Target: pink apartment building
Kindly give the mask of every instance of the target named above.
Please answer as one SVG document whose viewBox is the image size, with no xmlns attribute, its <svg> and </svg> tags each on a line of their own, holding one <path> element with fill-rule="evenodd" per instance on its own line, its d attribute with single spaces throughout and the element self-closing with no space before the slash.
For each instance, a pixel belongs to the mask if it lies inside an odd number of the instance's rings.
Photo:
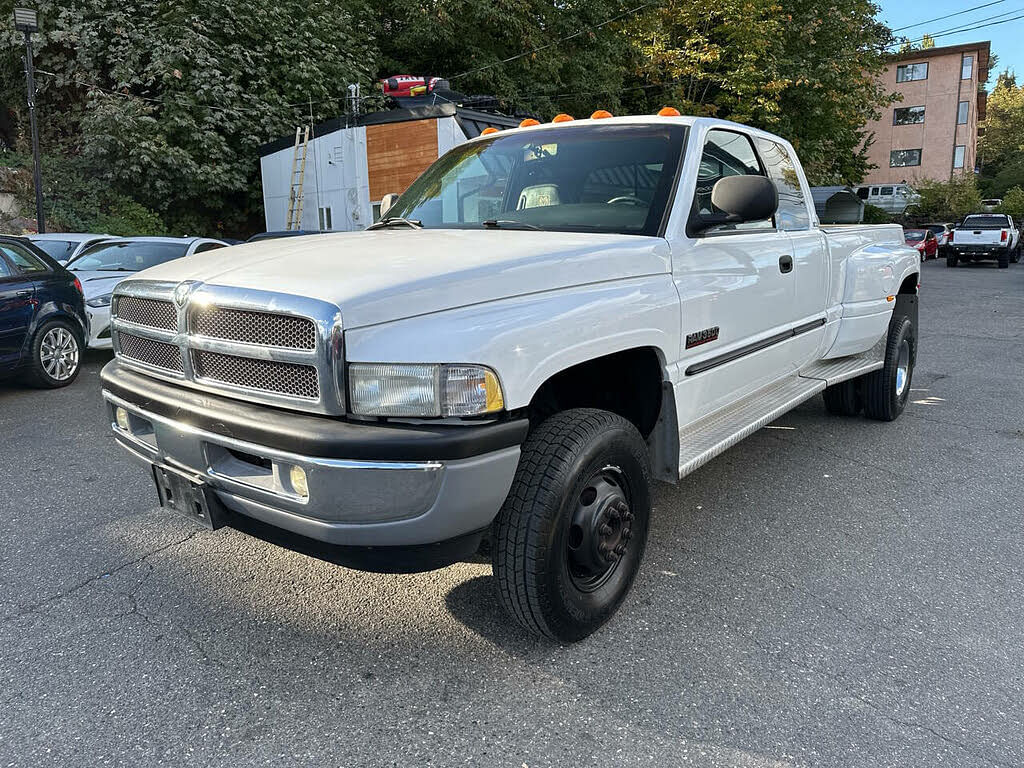
<svg viewBox="0 0 1024 768">
<path fill-rule="evenodd" d="M 987 80 L 991 43 L 982 42 L 912 51 L 895 57 L 882 75 L 884 85 L 893 92 L 902 94 L 902 100 L 885 109 L 880 120 L 868 124 L 867 130 L 874 133 L 874 142 L 869 149 L 869 161 L 877 167 L 868 173 L 864 184 L 891 184 L 906 181 L 912 184 L 920 179 L 949 180 L 955 173 L 974 172 L 980 121 L 984 120 L 986 94 L 981 87 Z"/>
</svg>

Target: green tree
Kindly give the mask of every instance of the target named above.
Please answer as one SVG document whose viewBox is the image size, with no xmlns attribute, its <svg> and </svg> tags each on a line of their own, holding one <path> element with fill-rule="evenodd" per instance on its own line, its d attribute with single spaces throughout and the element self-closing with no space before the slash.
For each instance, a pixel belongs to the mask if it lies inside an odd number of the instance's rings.
<svg viewBox="0 0 1024 768">
<path fill-rule="evenodd" d="M 917 184 L 915 188 L 922 198 L 915 212 L 919 218 L 943 221 L 957 221 L 969 214 L 977 212 L 981 205 L 981 196 L 974 174 L 957 174 L 951 181 L 940 181 L 926 180 Z"/>
<path fill-rule="evenodd" d="M 1024 184 L 1024 86 L 1018 86 L 1014 75 L 1007 70 L 999 75 L 996 85 L 988 96 L 984 133 L 979 139 L 979 156 L 982 168 L 982 184 L 987 196 L 1000 197 L 1011 187 Z"/>
<path fill-rule="evenodd" d="M 668 0 L 635 18 L 626 29 L 640 57 L 639 72 L 646 84 L 664 83 L 662 87 L 645 89 L 636 106 L 649 110 L 661 103 L 672 103 L 682 111 L 736 120 L 774 131 L 793 142 L 813 183 L 859 183 L 868 169 L 867 148 L 871 140 L 863 126 L 893 99 L 876 79 L 885 64 L 885 48 L 891 41 L 891 32 L 874 19 L 878 8 L 868 0 L 847 0 L 826 4 L 804 0 L 793 0 L 783 5 L 771 0 L 727 0 L 711 5 L 690 0 Z"/>
<path fill-rule="evenodd" d="M 380 0 L 373 3 L 376 20 L 376 36 L 381 52 L 381 76 L 399 73 L 440 76 L 449 79 L 453 89 L 468 94 L 489 94 L 500 98 L 511 110 L 523 110 L 549 117 L 561 111 L 588 116 L 596 104 L 616 109 L 631 70 L 628 64 L 632 49 L 610 20 L 627 17 L 636 3 L 619 0 L 588 0 L 584 2 L 554 2 L 543 0 Z"/>
<path fill-rule="evenodd" d="M 40 0 L 38 6 L 43 30 L 37 37 L 37 65 L 40 70 L 39 111 L 47 149 L 84 159 L 92 176 L 161 215 L 173 231 L 183 214 L 193 226 L 198 217 L 208 232 L 239 227 L 260 207 L 257 150 L 261 143 L 293 131 L 296 124 L 308 121 L 311 101 L 314 121 L 341 112 L 339 98 L 350 81 L 368 86 L 376 69 L 371 35 L 359 20 L 366 17 L 363 6 L 319 0 L 189 0 L 185 2 L 100 0 Z M 8 35 L 3 73 L 9 75 L 19 51 L 16 35 Z M 53 205 L 73 205 L 57 188 Z M 3 98 L 17 89 L 6 83 L 0 86 Z M 0 7 L 0 16 L 11 17 L 6 8 Z"/>
<path fill-rule="evenodd" d="M 1020 186 L 1015 186 L 1007 191 L 997 212 L 1003 213 L 1008 215 L 1016 221 L 1024 220 L 1024 189 Z"/>
</svg>

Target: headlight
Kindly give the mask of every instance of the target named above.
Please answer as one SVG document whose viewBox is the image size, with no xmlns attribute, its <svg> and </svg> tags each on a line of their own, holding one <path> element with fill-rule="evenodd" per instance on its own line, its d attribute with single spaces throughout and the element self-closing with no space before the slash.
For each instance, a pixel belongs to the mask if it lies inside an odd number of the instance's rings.
<svg viewBox="0 0 1024 768">
<path fill-rule="evenodd" d="M 431 417 L 452 416 L 469 416 L 497 412 L 504 408 L 503 394 L 496 375 L 487 367 L 472 365 L 400 364 L 381 364 L 353 363 L 348 366 L 350 409 L 354 414 L 370 416 Z"/>
<path fill-rule="evenodd" d="M 111 305 L 112 296 L 111 292 L 88 300 L 87 299 L 86 304 L 91 307 L 95 308 L 108 307 Z"/>
</svg>

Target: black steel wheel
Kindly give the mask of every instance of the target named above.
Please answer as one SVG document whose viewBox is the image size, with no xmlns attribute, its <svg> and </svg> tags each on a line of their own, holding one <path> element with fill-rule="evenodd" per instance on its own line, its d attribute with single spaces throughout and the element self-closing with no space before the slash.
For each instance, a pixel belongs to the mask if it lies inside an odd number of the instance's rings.
<svg viewBox="0 0 1024 768">
<path fill-rule="evenodd" d="M 522 456 L 511 491 L 495 522 L 492 555 L 495 575 L 503 607 L 531 633 L 562 641 L 577 641 L 592 633 L 612 616 L 631 587 L 645 550 L 650 514 L 650 474 L 647 446 L 633 424 L 610 412 L 592 409 L 573 409 L 552 416 L 532 430 L 522 449 Z"/>
</svg>

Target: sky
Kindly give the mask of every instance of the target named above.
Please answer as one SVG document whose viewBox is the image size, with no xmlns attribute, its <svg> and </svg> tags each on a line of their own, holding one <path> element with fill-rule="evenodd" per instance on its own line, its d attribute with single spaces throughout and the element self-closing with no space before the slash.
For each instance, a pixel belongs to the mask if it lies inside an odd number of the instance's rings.
<svg viewBox="0 0 1024 768">
<path fill-rule="evenodd" d="M 915 26 L 895 32 L 917 42 L 924 33 L 937 35 L 944 30 L 1015 19 L 974 30 L 945 34 L 936 38 L 936 47 L 988 40 L 992 42 L 992 52 L 999 60 L 988 81 L 988 90 L 994 87 L 997 74 L 1007 68 L 1024 77 L 1024 18 L 1013 19 L 1018 16 L 1024 17 L 1024 0 L 934 0 L 924 3 L 913 0 L 876 0 L 881 9 L 879 17 L 895 30 L 901 27 Z"/>
</svg>

